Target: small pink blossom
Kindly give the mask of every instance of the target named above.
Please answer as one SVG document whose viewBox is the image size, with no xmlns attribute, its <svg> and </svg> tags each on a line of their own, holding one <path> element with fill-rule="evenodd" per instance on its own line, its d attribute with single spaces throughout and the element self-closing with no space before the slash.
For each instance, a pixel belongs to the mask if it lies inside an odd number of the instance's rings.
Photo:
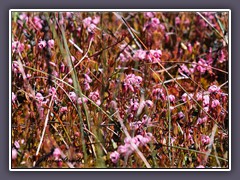
<svg viewBox="0 0 240 180">
<path fill-rule="evenodd" d="M 202 165 L 200 165 L 195 168 L 206 168 Z"/>
<path fill-rule="evenodd" d="M 61 154 L 61 150 L 59 148 L 55 148 L 53 153 L 53 157 L 56 159 L 60 159 L 59 158 Z"/>
<path fill-rule="evenodd" d="M 184 102 L 188 101 L 186 100 L 191 100 L 193 98 L 193 94 L 191 92 L 188 96 L 187 93 L 184 93 L 182 96 L 183 103 Z"/>
<path fill-rule="evenodd" d="M 75 92 L 70 92 L 69 95 L 70 99 L 74 102 L 76 102 L 77 98 L 77 96 Z"/>
<path fill-rule="evenodd" d="M 55 47 L 54 46 L 54 40 L 52 39 L 50 40 L 48 40 L 48 46 L 51 48 Z"/>
<path fill-rule="evenodd" d="M 97 91 L 91 92 L 90 91 L 89 98 L 96 102 L 100 97 L 98 89 Z"/>
<path fill-rule="evenodd" d="M 43 22 L 38 16 L 34 16 L 33 21 L 34 25 L 39 29 L 37 30 L 41 30 L 42 28 L 42 22 Z"/>
<path fill-rule="evenodd" d="M 157 100 L 161 99 L 165 100 L 166 98 L 166 97 L 162 89 L 161 88 L 157 88 L 153 90 L 152 93 L 153 97 L 157 99 Z"/>
<path fill-rule="evenodd" d="M 168 96 L 169 101 L 171 102 L 175 102 L 175 96 L 171 94 Z"/>
<path fill-rule="evenodd" d="M 88 74 L 84 74 L 85 82 L 90 83 L 92 82 L 92 80 L 89 76 Z"/>
<path fill-rule="evenodd" d="M 83 19 L 83 24 L 84 28 L 87 28 L 92 22 L 92 18 L 90 17 L 86 17 L 88 18 Z"/>
<path fill-rule="evenodd" d="M 184 113 L 181 111 L 178 113 L 178 118 L 181 119 L 185 117 Z"/>
<path fill-rule="evenodd" d="M 78 98 L 77 102 L 78 104 L 82 104 L 83 101 L 85 103 L 88 102 L 88 99 L 85 97 L 80 98 L 82 97 Z"/>
<path fill-rule="evenodd" d="M 208 88 L 208 92 L 213 93 L 219 92 L 220 90 L 220 88 L 218 86 L 214 85 L 213 85 Z"/>
<path fill-rule="evenodd" d="M 197 124 L 202 124 L 206 122 L 207 122 L 207 116 L 206 116 L 202 118 L 199 117 L 197 120 Z"/>
<path fill-rule="evenodd" d="M 137 100 L 131 99 L 130 102 L 130 109 L 134 111 L 138 110 L 139 106 L 139 102 Z"/>
<path fill-rule="evenodd" d="M 17 99 L 17 96 L 12 92 L 12 101 L 14 104 Z"/>
<path fill-rule="evenodd" d="M 147 18 L 151 18 L 155 17 L 156 12 L 155 14 L 155 12 L 144 12 L 144 17 Z"/>
<path fill-rule="evenodd" d="M 128 74 L 124 80 L 124 85 L 123 83 L 125 90 L 128 90 L 129 89 L 133 92 L 140 87 L 140 85 L 142 81 L 142 77 L 138 76 L 137 76 L 134 74 L 129 74 L 129 76 Z"/>
<path fill-rule="evenodd" d="M 60 110 L 61 113 L 67 112 L 68 110 L 66 106 L 65 107 L 61 107 Z"/>
<path fill-rule="evenodd" d="M 138 122 L 131 122 L 129 123 L 130 127 L 132 130 L 136 130 L 139 129 L 142 123 L 141 121 L 136 121 Z"/>
<path fill-rule="evenodd" d="M 41 102 L 45 99 L 44 98 L 41 93 L 38 92 L 35 97 L 36 99 L 37 100 Z"/>
<path fill-rule="evenodd" d="M 220 105 L 220 104 L 219 100 L 213 100 L 211 106 L 213 108 L 215 108 Z"/>
<path fill-rule="evenodd" d="M 20 41 L 13 41 L 12 44 L 12 52 L 15 53 L 13 52 L 19 53 L 20 52 L 21 53 L 24 49 L 24 44 L 19 42 Z"/>
<path fill-rule="evenodd" d="M 92 19 L 92 23 L 96 25 L 100 22 L 100 16 L 96 16 Z"/>
<path fill-rule="evenodd" d="M 188 43 L 187 46 L 189 53 L 192 53 L 192 47 L 191 43 Z"/>
<path fill-rule="evenodd" d="M 223 50 L 222 51 L 221 49 L 220 54 L 218 61 L 220 63 L 224 63 L 222 62 L 226 61 L 226 56 Z"/>
<path fill-rule="evenodd" d="M 42 49 L 46 46 L 46 41 L 45 40 L 41 40 L 38 44 L 38 46 L 41 50 Z"/>
<path fill-rule="evenodd" d="M 210 101 L 209 94 L 208 96 L 207 94 L 203 96 L 203 106 L 208 106 Z"/>
<path fill-rule="evenodd" d="M 142 124 L 146 126 L 150 126 L 151 125 L 151 121 L 152 119 L 146 115 L 144 115 L 141 121 L 142 121 Z"/>
<path fill-rule="evenodd" d="M 110 154 L 110 158 L 113 163 L 117 163 L 120 157 L 120 154 L 116 151 L 115 151 Z"/>
<path fill-rule="evenodd" d="M 17 150 L 15 148 L 12 148 L 12 160 L 18 159 L 17 158 L 18 153 Z"/>
<path fill-rule="evenodd" d="M 73 82 L 72 78 L 68 78 L 68 82 L 69 84 L 73 84 Z"/>
<path fill-rule="evenodd" d="M 175 19 L 175 25 L 179 25 L 180 23 L 180 18 L 177 16 Z"/>
<path fill-rule="evenodd" d="M 184 76 L 189 75 L 191 74 L 188 68 L 185 64 L 181 65 L 180 64 L 180 68 L 178 70 L 179 73 Z"/>
<path fill-rule="evenodd" d="M 206 145 L 204 144 L 209 144 L 210 142 L 210 137 L 205 135 L 203 135 L 202 134 L 201 139 L 202 144 Z"/>
<path fill-rule="evenodd" d="M 144 60 L 146 57 L 146 51 L 142 50 L 136 50 L 133 56 L 133 59 L 136 60 Z"/>
<path fill-rule="evenodd" d="M 14 145 L 18 150 L 20 147 L 20 145 L 18 141 L 16 141 L 15 140 Z"/>
<path fill-rule="evenodd" d="M 151 108 L 152 106 L 153 108 L 153 102 L 150 100 L 146 100 L 145 102 L 145 106 L 146 105 Z"/>
</svg>

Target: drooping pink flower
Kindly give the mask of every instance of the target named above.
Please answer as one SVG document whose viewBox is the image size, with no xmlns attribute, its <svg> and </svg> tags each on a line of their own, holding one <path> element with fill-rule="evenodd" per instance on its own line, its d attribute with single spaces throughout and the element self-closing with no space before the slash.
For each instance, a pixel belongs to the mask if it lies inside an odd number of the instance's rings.
<svg viewBox="0 0 240 180">
<path fill-rule="evenodd" d="M 202 74 L 204 74 L 209 67 L 205 60 L 201 58 L 200 59 L 199 61 L 198 61 L 196 69 Z"/>
<path fill-rule="evenodd" d="M 180 68 L 178 70 L 179 73 L 184 76 L 189 75 L 191 74 L 188 68 L 185 64 L 180 65 Z"/>
<path fill-rule="evenodd" d="M 145 106 L 146 105 L 151 108 L 152 106 L 153 108 L 153 102 L 150 100 L 146 100 L 145 102 Z"/>
<path fill-rule="evenodd" d="M 220 90 L 220 88 L 218 86 L 214 85 L 213 85 L 208 88 L 208 92 L 213 93 L 219 92 Z"/>
<path fill-rule="evenodd" d="M 147 18 L 151 18 L 155 17 L 156 12 L 155 14 L 155 12 L 144 12 L 144 17 Z"/>
<path fill-rule="evenodd" d="M 34 16 L 33 21 L 34 25 L 39 29 L 37 30 L 41 30 L 42 29 L 42 25 L 43 21 L 37 16 Z"/>
<path fill-rule="evenodd" d="M 139 106 L 139 102 L 137 100 L 131 99 L 130 100 L 130 109 L 134 111 L 138 110 Z"/>
<path fill-rule="evenodd" d="M 153 97 L 157 99 L 157 100 L 161 99 L 165 100 L 166 98 L 165 93 L 164 95 L 163 89 L 159 88 L 155 88 L 157 89 L 153 89 L 152 93 Z"/>
<path fill-rule="evenodd" d="M 100 22 L 100 16 L 96 16 L 92 19 L 92 23 L 96 25 Z"/>
<path fill-rule="evenodd" d="M 54 40 L 52 39 L 50 40 L 48 40 L 48 46 L 51 48 L 55 47 L 54 46 Z"/>
<path fill-rule="evenodd" d="M 129 123 L 130 127 L 132 130 L 136 130 L 139 129 L 140 125 L 141 127 L 142 122 L 141 121 L 137 121 L 135 122 L 131 122 Z"/>
<path fill-rule="evenodd" d="M 74 102 L 76 102 L 77 98 L 77 96 L 75 92 L 70 92 L 69 95 L 70 99 Z"/>
<path fill-rule="evenodd" d="M 213 100 L 211 106 L 213 108 L 215 108 L 220 105 L 220 104 L 219 100 L 215 99 L 217 100 Z"/>
<path fill-rule="evenodd" d="M 73 82 L 72 78 L 68 78 L 68 82 L 69 84 L 73 84 Z"/>
<path fill-rule="evenodd" d="M 19 53 L 20 52 L 21 53 L 24 49 L 24 44 L 19 42 L 20 41 L 13 41 L 12 44 L 12 52 L 15 53 L 13 52 Z"/>
<path fill-rule="evenodd" d="M 175 19 L 175 25 L 179 25 L 180 23 L 181 22 L 179 17 L 177 16 Z"/>
<path fill-rule="evenodd" d="M 77 102 L 78 104 L 82 104 L 84 101 L 84 103 L 88 102 L 88 99 L 85 97 L 80 98 L 82 97 L 78 98 Z"/>
<path fill-rule="evenodd" d="M 110 158 L 113 163 L 117 163 L 120 157 L 120 154 L 116 151 L 115 151 L 110 154 Z"/>
<path fill-rule="evenodd" d="M 184 102 L 188 101 L 186 100 L 191 100 L 193 98 L 193 94 L 191 92 L 189 95 L 186 93 L 185 92 L 182 96 L 183 103 Z"/>
<path fill-rule="evenodd" d="M 206 122 L 207 122 L 208 117 L 206 116 L 202 118 L 199 117 L 197 120 L 197 124 L 202 124 Z"/>
<path fill-rule="evenodd" d="M 93 82 L 92 81 L 92 80 L 89 76 L 88 74 L 84 74 L 85 81 L 89 83 Z"/>
<path fill-rule="evenodd" d="M 181 119 L 185 117 L 184 113 L 181 111 L 179 112 L 178 113 L 178 118 Z"/>
<path fill-rule="evenodd" d="M 94 101 L 97 101 L 99 98 L 100 97 L 99 92 L 97 89 L 96 91 L 92 92 L 90 92 L 89 97 L 91 99 Z"/>
<path fill-rule="evenodd" d="M 142 80 L 142 77 L 138 76 L 137 76 L 134 74 L 129 74 L 129 76 L 128 74 L 124 80 L 124 84 L 123 84 L 126 91 L 129 89 L 133 92 L 139 88 L 141 84 Z"/>
<path fill-rule="evenodd" d="M 59 148 L 55 148 L 53 153 L 53 157 L 57 160 L 58 160 L 61 154 L 61 150 Z"/>
<path fill-rule="evenodd" d="M 202 165 L 200 165 L 195 168 L 206 168 Z"/>
<path fill-rule="evenodd" d="M 12 148 L 12 160 L 18 159 L 17 158 L 18 153 L 17 150 L 15 148 Z"/>
<path fill-rule="evenodd" d="M 133 59 L 139 61 L 140 60 L 144 60 L 146 57 L 146 51 L 142 50 L 136 50 L 133 56 Z"/>
<path fill-rule="evenodd" d="M 220 63 L 224 63 L 222 62 L 226 61 L 226 56 L 223 50 L 220 50 L 220 57 L 219 55 L 218 62 Z"/>
<path fill-rule="evenodd" d="M 168 98 L 170 102 L 175 102 L 175 96 L 171 94 L 166 98 Z"/>
<path fill-rule="evenodd" d="M 149 116 L 145 115 L 143 116 L 141 122 L 142 120 L 142 125 L 146 126 L 150 126 L 151 124 L 152 119 L 149 117 Z"/>
<path fill-rule="evenodd" d="M 47 45 L 45 40 L 41 40 L 38 44 L 38 46 L 41 50 L 42 49 Z"/>
<path fill-rule="evenodd" d="M 90 17 L 86 17 L 88 18 L 83 19 L 82 23 L 83 22 L 84 29 L 85 28 L 87 28 L 92 22 L 92 18 Z"/>
<path fill-rule="evenodd" d="M 14 145 L 18 150 L 20 147 L 20 145 L 18 141 L 16 141 L 15 140 Z"/>
<path fill-rule="evenodd" d="M 203 106 L 208 106 L 210 101 L 209 95 L 207 94 L 203 96 Z"/>
<path fill-rule="evenodd" d="M 12 101 L 14 104 L 17 99 L 17 96 L 12 92 Z"/>
<path fill-rule="evenodd" d="M 202 135 L 201 137 L 201 141 L 203 145 L 211 143 L 210 142 L 210 137 L 206 135 Z"/>
<path fill-rule="evenodd" d="M 65 107 L 61 107 L 60 110 L 61 113 L 67 112 L 68 110 L 66 105 Z"/>
</svg>

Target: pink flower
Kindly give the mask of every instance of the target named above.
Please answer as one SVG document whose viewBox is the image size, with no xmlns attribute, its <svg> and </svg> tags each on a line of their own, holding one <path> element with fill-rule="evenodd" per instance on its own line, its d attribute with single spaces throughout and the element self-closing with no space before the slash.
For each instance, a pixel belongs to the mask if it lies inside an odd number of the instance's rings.
<svg viewBox="0 0 240 180">
<path fill-rule="evenodd" d="M 146 105 L 151 108 L 152 106 L 153 108 L 153 102 L 150 100 L 146 100 L 145 102 L 145 106 Z"/>
<path fill-rule="evenodd" d="M 18 153 L 17 150 L 15 148 L 12 148 L 12 160 L 18 159 L 17 158 Z"/>
<path fill-rule="evenodd" d="M 87 28 L 92 22 L 92 18 L 90 17 L 86 17 L 88 18 L 83 19 L 83 24 L 84 28 Z"/>
<path fill-rule="evenodd" d="M 208 121 L 206 120 L 208 119 L 206 115 L 205 117 L 201 118 L 199 117 L 197 120 L 197 124 L 202 124 Z"/>
<path fill-rule="evenodd" d="M 37 100 L 41 102 L 45 99 L 44 98 L 41 93 L 37 93 L 35 97 L 36 99 Z"/>
<path fill-rule="evenodd" d="M 210 101 L 209 95 L 204 95 L 203 98 L 203 106 L 208 106 Z"/>
<path fill-rule="evenodd" d="M 202 135 L 201 137 L 201 141 L 203 145 L 211 143 L 210 142 L 210 137 L 205 135 Z"/>
<path fill-rule="evenodd" d="M 88 74 L 84 74 L 85 80 L 85 82 L 90 83 L 92 82 L 92 80 L 89 76 Z"/>
<path fill-rule="evenodd" d="M 97 90 L 98 91 L 90 92 L 89 97 L 91 99 L 94 101 L 97 101 L 99 99 L 100 95 L 99 96 L 99 91 Z"/>
<path fill-rule="evenodd" d="M 219 100 L 213 100 L 211 106 L 213 108 L 214 108 L 220 105 L 220 104 Z"/>
<path fill-rule="evenodd" d="M 83 101 L 85 103 L 88 102 L 88 99 L 85 97 L 80 98 L 82 97 L 78 98 L 77 102 L 78 104 L 82 104 Z"/>
<path fill-rule="evenodd" d="M 137 100 L 131 99 L 130 102 L 130 109 L 134 111 L 138 110 L 139 106 L 139 102 Z"/>
<path fill-rule="evenodd" d="M 15 53 L 13 52 L 19 53 L 20 52 L 21 53 L 24 49 L 24 44 L 19 42 L 20 41 L 13 41 L 12 44 L 12 52 Z"/>
<path fill-rule="evenodd" d="M 43 21 L 37 16 L 36 15 L 33 19 L 33 22 L 38 29 L 41 30 L 42 28 L 42 23 Z"/>
<path fill-rule="evenodd" d="M 93 32 L 96 27 L 96 25 L 92 23 L 92 24 L 89 25 L 87 29 L 88 32 L 93 33 Z"/>
<path fill-rule="evenodd" d="M 129 89 L 133 92 L 140 87 L 140 85 L 142 81 L 142 77 L 138 76 L 137 76 L 134 74 L 129 74 L 129 76 L 128 74 L 124 80 L 124 85 L 123 83 L 125 90 L 128 90 Z"/>
<path fill-rule="evenodd" d="M 53 157 L 56 159 L 60 159 L 59 158 L 61 154 L 61 150 L 59 148 L 55 148 L 53 153 Z"/>
<path fill-rule="evenodd" d="M 175 25 L 179 25 L 180 23 L 180 18 L 177 16 L 175 19 Z"/>
<path fill-rule="evenodd" d="M 192 47 L 191 43 L 188 43 L 187 46 L 189 53 L 192 53 Z"/>
<path fill-rule="evenodd" d="M 70 84 L 74 83 L 73 82 L 72 78 L 68 78 L 68 83 Z"/>
<path fill-rule="evenodd" d="M 152 119 L 146 115 L 144 115 L 141 121 L 142 121 L 142 124 L 146 126 L 150 126 L 151 125 L 151 121 Z"/>
<path fill-rule="evenodd" d="M 92 23 L 96 24 L 95 25 L 99 23 L 100 21 L 100 16 L 96 16 L 92 19 Z"/>
<path fill-rule="evenodd" d="M 136 50 L 133 56 L 133 59 L 136 60 L 144 60 L 146 57 L 146 51 L 142 50 Z"/>
<path fill-rule="evenodd" d="M 202 92 L 198 92 L 196 95 L 196 99 L 197 101 L 201 101 L 203 98 L 203 93 Z"/>
<path fill-rule="evenodd" d="M 144 17 L 147 18 L 151 18 L 155 17 L 156 12 L 155 14 L 155 12 L 144 12 Z"/>
<path fill-rule="evenodd" d="M 41 49 L 43 49 L 46 45 L 46 41 L 44 39 L 42 42 L 42 40 L 38 43 L 38 47 Z"/>
<path fill-rule="evenodd" d="M 208 88 L 208 92 L 213 93 L 219 92 L 220 90 L 220 88 L 218 86 L 214 85 L 213 85 Z"/>
<path fill-rule="evenodd" d="M 175 100 L 175 96 L 171 94 L 168 96 L 168 98 L 170 102 L 174 102 Z"/>
<path fill-rule="evenodd" d="M 70 99 L 74 102 L 76 102 L 77 98 L 77 96 L 75 92 L 70 92 L 69 95 Z"/>
<path fill-rule="evenodd" d="M 226 56 L 223 50 L 221 50 L 220 53 L 219 60 L 218 58 L 219 63 L 224 63 L 222 62 L 226 61 Z"/>
<path fill-rule="evenodd" d="M 20 145 L 18 141 L 16 141 L 15 140 L 14 145 L 18 150 L 20 147 Z"/>
<path fill-rule="evenodd" d="M 50 40 L 48 40 L 48 46 L 51 48 L 55 47 L 54 46 L 54 40 L 52 39 Z"/>
<path fill-rule="evenodd" d="M 153 90 L 152 93 L 153 97 L 157 99 L 158 100 L 162 98 L 164 101 L 166 98 L 166 97 L 162 89 L 161 88 L 157 88 Z"/>
<path fill-rule="evenodd" d="M 116 151 L 115 151 L 110 154 L 110 158 L 113 163 L 117 163 L 120 157 L 120 154 Z"/>
<path fill-rule="evenodd" d="M 196 69 L 202 74 L 204 74 L 206 71 L 208 67 L 209 69 L 208 65 L 205 60 L 201 58 L 198 62 L 197 65 Z"/>
<path fill-rule="evenodd" d="M 14 104 L 17 99 L 17 96 L 12 92 L 12 101 Z"/>
<path fill-rule="evenodd" d="M 178 114 L 178 118 L 181 119 L 185 117 L 185 116 L 181 110 Z"/>
<path fill-rule="evenodd" d="M 206 168 L 202 165 L 200 165 L 195 168 Z"/>
<path fill-rule="evenodd" d="M 60 110 L 61 113 L 67 112 L 68 110 L 66 106 L 65 107 L 61 107 Z"/>
<path fill-rule="evenodd" d="M 131 129 L 134 130 L 140 129 L 138 128 L 141 126 L 142 122 L 140 121 L 136 121 L 138 122 L 130 122 L 130 124 L 129 124 Z"/>
<path fill-rule="evenodd" d="M 184 76 L 189 75 L 191 74 L 188 68 L 184 63 L 183 66 L 182 64 L 178 70 L 179 73 Z"/>
<path fill-rule="evenodd" d="M 183 103 L 184 102 L 188 101 L 186 100 L 191 100 L 192 97 L 193 99 L 193 94 L 191 92 L 188 97 L 187 93 L 184 93 L 182 96 Z"/>
</svg>

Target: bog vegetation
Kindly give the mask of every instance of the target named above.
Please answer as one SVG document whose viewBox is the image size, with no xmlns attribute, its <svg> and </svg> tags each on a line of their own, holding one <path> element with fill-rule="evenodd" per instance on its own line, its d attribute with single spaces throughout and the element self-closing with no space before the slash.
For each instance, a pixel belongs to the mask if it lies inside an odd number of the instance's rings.
<svg viewBox="0 0 240 180">
<path fill-rule="evenodd" d="M 11 140 L 11 162 L 12 168 L 168 168 L 228 168 L 229 145 L 228 84 L 228 12 L 222 12 L 12 12 L 11 31 L 12 35 L 11 44 L 12 83 Z"/>
</svg>

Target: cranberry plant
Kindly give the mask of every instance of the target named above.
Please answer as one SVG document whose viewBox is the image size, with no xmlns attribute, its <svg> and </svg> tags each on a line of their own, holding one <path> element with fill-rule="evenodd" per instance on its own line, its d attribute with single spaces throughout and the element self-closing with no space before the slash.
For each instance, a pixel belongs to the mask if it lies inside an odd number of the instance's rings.
<svg viewBox="0 0 240 180">
<path fill-rule="evenodd" d="M 228 76 L 228 35 L 229 14 L 225 12 L 12 12 L 11 31 L 12 36 L 11 43 L 12 84 L 11 139 L 12 144 L 11 155 L 12 168 L 165 168 L 229 168 L 229 153 Z"/>
</svg>

